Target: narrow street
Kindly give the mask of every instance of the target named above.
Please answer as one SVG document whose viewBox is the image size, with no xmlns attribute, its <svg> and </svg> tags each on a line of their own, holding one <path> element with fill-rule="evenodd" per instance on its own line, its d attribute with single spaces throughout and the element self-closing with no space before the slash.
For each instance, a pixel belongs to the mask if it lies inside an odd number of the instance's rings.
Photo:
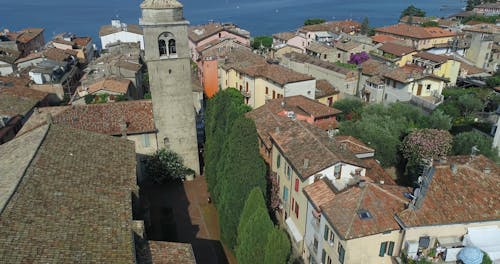
<svg viewBox="0 0 500 264">
<path fill-rule="evenodd" d="M 223 264 L 230 263 L 236 263 L 233 256 L 230 256 L 230 261 L 227 260 L 225 251 L 223 245 L 219 240 L 220 234 L 216 210 L 213 204 L 208 203 L 208 195 L 205 177 L 199 176 L 193 181 L 184 181 L 182 184 L 178 183 L 172 183 L 164 185 L 146 186 L 143 187 L 143 195 L 147 197 L 150 203 L 150 207 L 151 227 L 146 229 L 149 240 L 155 240 L 188 243 L 192 244 L 197 263 L 219 263 Z"/>
</svg>

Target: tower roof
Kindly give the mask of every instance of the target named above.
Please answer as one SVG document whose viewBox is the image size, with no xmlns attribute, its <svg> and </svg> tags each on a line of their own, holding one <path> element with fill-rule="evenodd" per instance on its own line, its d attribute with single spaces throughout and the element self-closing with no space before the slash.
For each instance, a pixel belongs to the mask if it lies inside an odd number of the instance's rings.
<svg viewBox="0 0 500 264">
<path fill-rule="evenodd" d="M 143 9 L 165 9 L 182 8 L 183 6 L 181 3 L 176 0 L 145 0 L 145 1 L 141 3 L 140 7 Z"/>
</svg>

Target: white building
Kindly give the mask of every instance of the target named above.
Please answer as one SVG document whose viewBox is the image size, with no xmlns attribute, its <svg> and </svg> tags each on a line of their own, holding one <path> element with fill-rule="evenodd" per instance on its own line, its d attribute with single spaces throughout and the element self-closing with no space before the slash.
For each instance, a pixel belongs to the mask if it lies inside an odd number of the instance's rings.
<svg viewBox="0 0 500 264">
<path fill-rule="evenodd" d="M 120 42 L 131 43 L 135 43 L 139 42 L 141 50 L 144 50 L 143 32 L 139 25 L 133 24 L 127 24 L 123 23 L 118 19 L 111 20 L 111 25 L 105 25 L 100 28 L 99 34 L 101 41 L 101 46 L 104 50 L 110 44 Z"/>
</svg>

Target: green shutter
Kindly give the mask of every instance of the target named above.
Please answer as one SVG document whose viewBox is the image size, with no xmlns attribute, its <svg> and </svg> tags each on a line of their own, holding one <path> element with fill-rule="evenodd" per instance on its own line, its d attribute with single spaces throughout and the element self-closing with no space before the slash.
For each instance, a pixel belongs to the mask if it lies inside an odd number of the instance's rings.
<svg viewBox="0 0 500 264">
<path fill-rule="evenodd" d="M 325 225 L 324 234 L 324 240 L 327 241 L 328 241 L 329 230 L 328 226 Z"/>
<path fill-rule="evenodd" d="M 380 246 L 379 256 L 382 257 L 385 255 L 387 247 L 387 242 L 382 242 Z"/>
<path fill-rule="evenodd" d="M 322 263 L 325 263 L 326 257 L 326 253 L 324 249 L 322 251 Z"/>
<path fill-rule="evenodd" d="M 393 255 L 393 251 L 394 249 L 395 243 L 391 241 L 390 243 L 389 241 L 389 246 L 388 248 L 387 255 L 391 256 Z"/>
<path fill-rule="evenodd" d="M 339 242 L 339 261 L 340 263 L 344 263 L 344 259 L 345 251 L 342 245 L 341 246 Z"/>
</svg>

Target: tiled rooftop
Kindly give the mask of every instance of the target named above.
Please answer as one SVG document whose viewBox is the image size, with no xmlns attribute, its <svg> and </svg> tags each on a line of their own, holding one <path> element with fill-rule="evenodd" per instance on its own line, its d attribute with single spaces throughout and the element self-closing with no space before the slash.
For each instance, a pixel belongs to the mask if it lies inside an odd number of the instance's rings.
<svg viewBox="0 0 500 264">
<path fill-rule="evenodd" d="M 299 31 L 304 32 L 309 32 L 326 31 L 334 33 L 349 33 L 359 31 L 361 27 L 361 24 L 355 21 L 349 20 L 345 20 L 341 21 L 328 21 L 324 23 L 320 24 L 303 26 L 304 27 L 299 28 Z"/>
<path fill-rule="evenodd" d="M 79 105 L 38 108 L 23 127 L 19 133 L 20 135 L 47 122 L 47 113 L 51 113 L 53 119 L 53 123 L 65 125 L 75 128 L 99 133 L 109 135 L 120 135 L 122 122 L 127 123 L 126 134 L 151 133 L 156 131 L 153 118 L 152 104 L 150 100 L 137 100 L 133 101 L 127 101 L 101 104 Z"/>
<path fill-rule="evenodd" d="M 451 37 L 457 35 L 454 32 L 436 27 L 428 27 L 412 26 L 405 24 L 398 24 L 374 29 L 378 33 L 382 33 L 419 39 L 425 39 L 447 37 Z"/>
<path fill-rule="evenodd" d="M 324 178 L 319 180 L 318 180 L 313 183 L 303 188 L 303 191 L 305 195 L 313 205 L 317 211 L 320 211 L 321 206 L 335 198 L 335 194 L 327 183 L 328 179 Z"/>
<path fill-rule="evenodd" d="M 48 93 L 38 91 L 25 87 L 20 87 L 15 86 L 11 87 L 0 87 L 0 115 L 13 116 L 20 115 L 24 116 L 34 107 L 41 101 L 45 99 L 48 95 Z"/>
<path fill-rule="evenodd" d="M 274 34 L 273 33 L 272 37 L 278 39 L 282 40 L 287 41 L 292 38 L 296 36 L 297 34 L 294 32 L 282 32 Z"/>
<path fill-rule="evenodd" d="M 434 163 L 436 169 L 432 181 L 425 197 L 421 208 L 416 210 L 408 209 L 401 212 L 398 215 L 406 226 L 417 226 L 461 223 L 476 222 L 500 219 L 500 205 L 498 202 L 500 199 L 500 167 L 492 161 L 481 155 L 474 157 L 471 161 L 470 156 L 462 156 L 448 157 L 447 162 L 443 164 L 439 163 Z M 451 164 L 457 165 L 457 172 L 454 174 L 451 168 Z M 487 168 L 491 169 L 488 174 L 483 171 Z"/>
<path fill-rule="evenodd" d="M 326 69 L 345 75 L 353 75 L 354 71 L 348 69 L 337 65 L 333 63 L 321 60 L 305 54 L 301 54 L 296 52 L 293 52 L 289 53 L 282 55 L 292 61 L 303 63 L 307 63 Z"/>
<path fill-rule="evenodd" d="M 448 61 L 450 59 L 447 57 L 442 55 L 434 54 L 424 51 L 422 51 L 412 56 L 414 57 L 423 59 L 438 63 L 444 63 Z"/>
<path fill-rule="evenodd" d="M 28 28 L 20 31 L 20 35 L 18 35 L 16 41 L 18 41 L 22 43 L 27 43 L 29 42 L 38 36 L 43 33 L 44 29 L 42 28 Z"/>
<path fill-rule="evenodd" d="M 290 120 L 279 125 L 279 129 L 270 132 L 271 139 L 302 179 L 306 179 L 323 170 L 339 162 L 350 164 L 360 167 L 365 167 L 363 161 L 359 159 L 347 148 L 341 148 L 340 143 L 330 138 L 327 132 L 308 123 L 298 120 L 294 121 Z M 304 166 L 305 160 L 307 160 L 308 165 Z"/>
<path fill-rule="evenodd" d="M 110 23 L 109 25 L 105 25 L 100 28 L 99 35 L 100 37 L 116 33 L 123 31 L 126 31 L 121 27 L 113 27 Z M 142 28 L 138 25 L 134 24 L 127 24 L 126 32 L 129 32 L 141 35 L 143 34 Z"/>
<path fill-rule="evenodd" d="M 325 217 L 343 239 L 347 240 L 399 229 L 399 225 L 394 219 L 394 214 L 404 209 L 407 200 L 402 194 L 408 191 L 408 188 L 391 185 L 383 185 L 367 182 L 364 187 L 355 186 L 335 195 L 334 199 L 324 204 L 320 207 Z M 368 211 L 371 217 L 363 219 L 358 215 L 361 210 Z"/>
<path fill-rule="evenodd" d="M 317 80 L 316 83 L 316 89 L 315 98 L 320 98 L 332 95 L 337 94 L 339 93 L 338 89 L 337 89 L 326 80 L 322 79 L 323 80 Z"/>
<path fill-rule="evenodd" d="M 328 52 L 334 50 L 334 48 L 325 44 L 317 42 L 311 42 L 305 49 L 319 54 L 323 54 Z"/>
<path fill-rule="evenodd" d="M 152 260 L 152 264 L 195 264 L 196 262 L 191 244 L 180 243 L 157 241 L 149 241 L 150 248 Z"/>
<path fill-rule="evenodd" d="M 89 85 L 88 88 L 87 92 L 90 94 L 103 90 L 109 91 L 111 92 L 123 94 L 127 94 L 129 87 L 132 83 L 130 80 L 122 78 L 115 78 L 109 77 L 102 80 L 96 82 Z"/>
<path fill-rule="evenodd" d="M 19 51 L 6 48 L 0 47 L 0 61 L 6 62 L 8 64 L 14 64 L 14 62 L 18 59 L 21 54 Z"/>
<path fill-rule="evenodd" d="M 361 44 L 354 41 L 349 41 L 347 42 L 339 42 L 335 44 L 335 47 L 338 49 L 348 52 L 360 46 Z"/>
<path fill-rule="evenodd" d="M 11 263 L 134 263 L 133 245 L 131 225 L 132 213 L 130 193 L 135 189 L 135 178 L 136 160 L 133 142 L 126 140 L 74 129 L 58 125 L 51 125 L 46 134 L 32 131 L 38 134 L 35 138 L 43 138 L 23 177 L 0 216 L 0 256 Z M 26 144 L 37 143 L 27 139 L 32 136 L 28 134 L 17 138 L 8 143 L 24 148 Z M 12 166 L 18 166 L 17 160 L 26 158 L 9 155 L 13 159 Z M 3 144 L 0 148 L 0 153 L 4 153 Z"/>
<path fill-rule="evenodd" d="M 402 45 L 397 44 L 392 42 L 388 42 L 386 43 L 385 43 L 381 46 L 378 49 L 383 51 L 400 57 L 408 54 L 412 52 L 416 51 L 414 48 Z"/>
<path fill-rule="evenodd" d="M 235 24 L 230 24 L 212 23 L 207 24 L 194 26 L 189 27 L 188 34 L 189 39 L 193 42 L 197 43 L 209 37 L 222 31 L 224 31 L 240 36 L 244 38 L 249 38 L 250 34 L 248 31 L 238 28 Z"/>
</svg>

